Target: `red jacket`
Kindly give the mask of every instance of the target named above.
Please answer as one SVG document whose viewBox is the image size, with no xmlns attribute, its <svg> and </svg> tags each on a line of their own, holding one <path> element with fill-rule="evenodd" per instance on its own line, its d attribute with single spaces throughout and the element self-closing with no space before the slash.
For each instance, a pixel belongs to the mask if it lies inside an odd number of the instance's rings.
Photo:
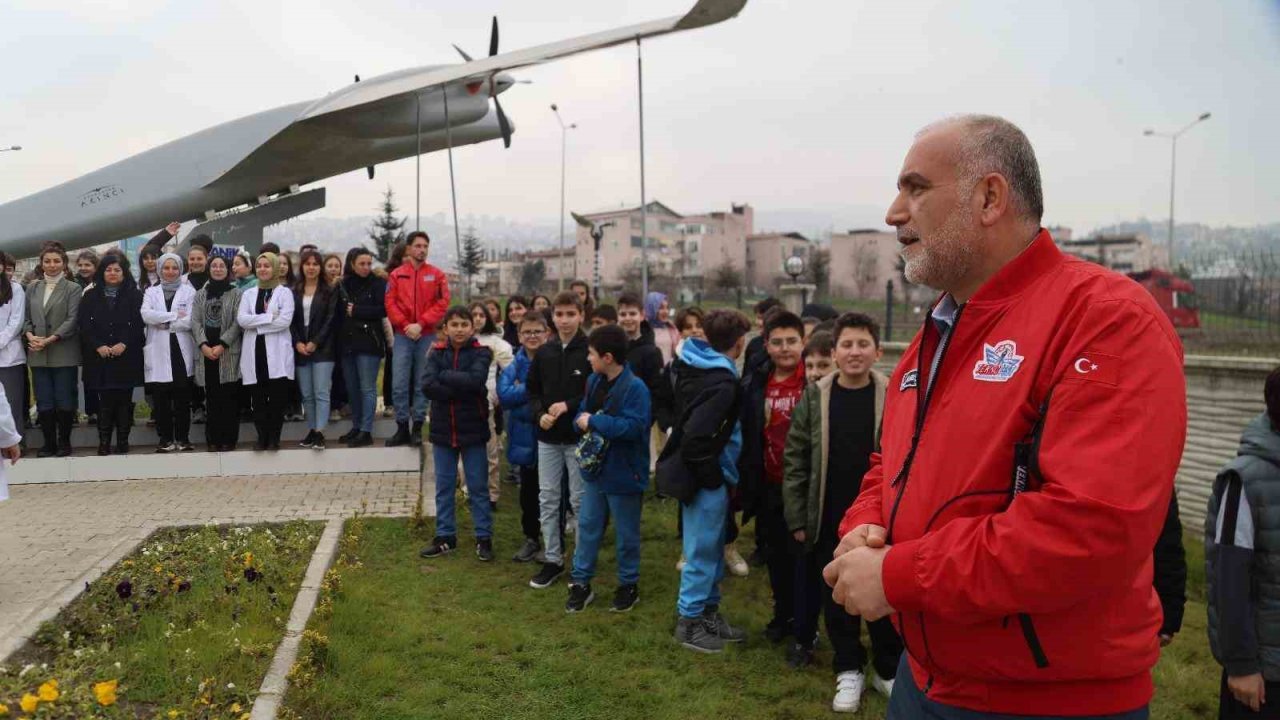
<svg viewBox="0 0 1280 720">
<path fill-rule="evenodd" d="M 936 384 L 926 400 L 929 368 L 941 335 L 930 320 L 908 348 L 891 379 L 883 422 L 881 452 L 874 455 L 859 496 L 843 518 L 840 535 L 865 522 L 886 527 L 891 547 L 882 565 L 882 581 L 918 685 L 937 703 L 979 711 L 1010 714 L 1095 715 L 1125 712 L 1147 705 L 1153 693 L 1150 669 L 1157 663 L 1161 607 L 1152 585 L 1152 551 L 1167 511 L 1186 433 L 1186 396 L 1180 343 L 1171 325 L 1146 291 L 1125 277 L 1062 254 L 1043 229 L 1029 248 L 999 271 L 961 309 L 937 370 Z M 1013 497 L 1015 445 L 1027 439 L 1046 397 L 1050 397 L 1030 490 Z"/>
<path fill-rule="evenodd" d="M 450 294 L 447 277 L 444 272 L 425 261 L 416 270 L 411 262 L 407 260 L 389 274 L 385 299 L 386 312 L 395 333 L 403 334 L 407 325 L 416 323 L 421 325 L 423 338 L 434 335 L 449 306 Z"/>
</svg>

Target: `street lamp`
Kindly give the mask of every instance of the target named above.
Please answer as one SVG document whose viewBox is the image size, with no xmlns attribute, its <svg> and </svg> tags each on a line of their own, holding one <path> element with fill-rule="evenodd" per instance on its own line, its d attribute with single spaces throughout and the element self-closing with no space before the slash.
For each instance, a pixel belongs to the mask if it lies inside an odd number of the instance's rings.
<svg viewBox="0 0 1280 720">
<path fill-rule="evenodd" d="M 784 265 L 784 270 L 791 278 L 793 284 L 799 284 L 799 278 L 805 271 L 806 264 L 803 257 L 793 255 L 785 260 Z M 802 298 L 801 306 L 807 305 L 808 300 L 807 295 L 807 288 L 801 288 Z"/>
<path fill-rule="evenodd" d="M 1168 234 L 1168 245 L 1169 267 L 1170 272 L 1175 270 L 1174 253 L 1174 211 L 1176 168 L 1176 144 L 1178 137 L 1196 125 L 1210 118 L 1211 112 L 1204 112 L 1196 119 L 1174 133 L 1163 133 L 1150 129 L 1146 129 L 1143 134 L 1148 137 L 1153 136 L 1171 139 L 1171 168 L 1170 191 L 1170 204 Z"/>
<path fill-rule="evenodd" d="M 561 185 L 561 202 L 559 218 L 560 232 L 560 241 L 559 245 L 560 251 L 559 265 L 560 269 L 559 276 L 559 290 L 564 291 L 564 263 L 563 258 L 565 246 L 565 227 L 564 223 L 565 207 L 566 150 L 567 146 L 567 130 L 577 128 L 577 124 L 566 125 L 560 115 L 556 104 L 551 104 L 551 108 L 562 130 L 562 162 Z"/>
<path fill-rule="evenodd" d="M 4 148 L 0 148 L 0 152 L 17 151 L 22 150 L 22 146 L 15 145 L 10 147 Z"/>
</svg>

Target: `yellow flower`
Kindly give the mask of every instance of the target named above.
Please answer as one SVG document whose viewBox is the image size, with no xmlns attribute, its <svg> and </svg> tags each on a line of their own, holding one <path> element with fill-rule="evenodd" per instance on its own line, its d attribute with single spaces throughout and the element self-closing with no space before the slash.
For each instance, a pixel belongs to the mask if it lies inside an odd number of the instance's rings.
<svg viewBox="0 0 1280 720">
<path fill-rule="evenodd" d="M 26 692 L 21 699 L 20 706 L 24 712 L 33 713 L 37 709 L 39 702 L 39 698 L 35 695 Z"/>
<path fill-rule="evenodd" d="M 237 701 L 230 706 L 229 711 L 232 713 L 238 713 L 242 710 L 241 706 Z"/>
<path fill-rule="evenodd" d="M 109 706 L 115 704 L 117 700 L 116 693 L 118 685 L 118 681 L 113 679 L 109 681 L 96 683 L 93 687 L 93 691 L 98 703 L 104 706 Z"/>
<path fill-rule="evenodd" d="M 38 690 L 38 699 L 44 702 L 52 702 L 58 699 L 60 695 L 58 688 L 58 684 L 56 680 L 51 680 L 41 685 Z"/>
<path fill-rule="evenodd" d="M 170 709 L 167 714 L 167 717 L 171 719 L 175 719 L 179 717 L 179 711 L 175 709 Z"/>
<path fill-rule="evenodd" d="M 244 567 L 248 568 L 252 567 L 254 558 L 252 552 L 246 552 L 244 555 Z"/>
<path fill-rule="evenodd" d="M 10 713 L 8 706 L 4 703 L 0 703 L 0 716 L 6 716 Z"/>
</svg>

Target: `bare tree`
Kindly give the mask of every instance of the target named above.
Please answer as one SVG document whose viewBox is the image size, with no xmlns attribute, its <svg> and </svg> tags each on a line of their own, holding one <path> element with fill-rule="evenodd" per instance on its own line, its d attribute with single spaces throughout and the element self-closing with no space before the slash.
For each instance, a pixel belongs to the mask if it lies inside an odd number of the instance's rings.
<svg viewBox="0 0 1280 720">
<path fill-rule="evenodd" d="M 718 290 L 726 292 L 730 292 L 743 286 L 744 282 L 744 277 L 742 271 L 734 265 L 731 260 L 726 260 L 725 262 L 713 269 L 711 274 L 713 286 Z"/>
<path fill-rule="evenodd" d="M 873 244 L 863 242 L 857 244 L 852 250 L 852 267 L 853 275 L 852 279 L 855 289 L 856 296 L 861 299 L 875 298 L 881 289 L 878 264 L 878 254 Z"/>
<path fill-rule="evenodd" d="M 540 259 L 531 263 L 526 263 L 522 266 L 520 275 L 519 284 L 520 292 L 527 296 L 540 293 L 546 276 L 546 269 L 544 261 Z"/>
<path fill-rule="evenodd" d="M 809 259 L 807 270 L 808 280 L 815 285 L 815 297 L 829 297 L 830 283 L 830 247 L 813 246 Z"/>
</svg>

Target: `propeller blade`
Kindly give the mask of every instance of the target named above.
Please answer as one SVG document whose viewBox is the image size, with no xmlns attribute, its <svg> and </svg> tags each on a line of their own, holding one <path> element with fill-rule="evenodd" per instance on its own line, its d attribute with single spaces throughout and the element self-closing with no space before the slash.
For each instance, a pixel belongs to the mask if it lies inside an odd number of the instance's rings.
<svg viewBox="0 0 1280 720">
<path fill-rule="evenodd" d="M 375 178 L 375 166 L 368 166 L 367 169 L 368 178 L 371 180 Z"/>
<path fill-rule="evenodd" d="M 493 56 L 498 54 L 499 44 L 499 37 L 498 20 L 496 16 L 493 16 L 490 45 L 489 55 Z"/>
<path fill-rule="evenodd" d="M 467 53 L 458 46 L 459 45 L 454 44 L 453 47 L 461 56 L 466 62 L 472 62 L 473 58 Z"/>
<path fill-rule="evenodd" d="M 493 99 L 497 113 L 498 120 L 504 143 L 504 148 L 510 148 L 511 144 L 511 139 L 512 133 L 509 121 L 498 99 L 495 94 Z"/>
<path fill-rule="evenodd" d="M 360 81 L 360 77 L 357 73 L 354 77 L 354 81 L 355 83 L 359 83 L 361 80 Z"/>
</svg>

